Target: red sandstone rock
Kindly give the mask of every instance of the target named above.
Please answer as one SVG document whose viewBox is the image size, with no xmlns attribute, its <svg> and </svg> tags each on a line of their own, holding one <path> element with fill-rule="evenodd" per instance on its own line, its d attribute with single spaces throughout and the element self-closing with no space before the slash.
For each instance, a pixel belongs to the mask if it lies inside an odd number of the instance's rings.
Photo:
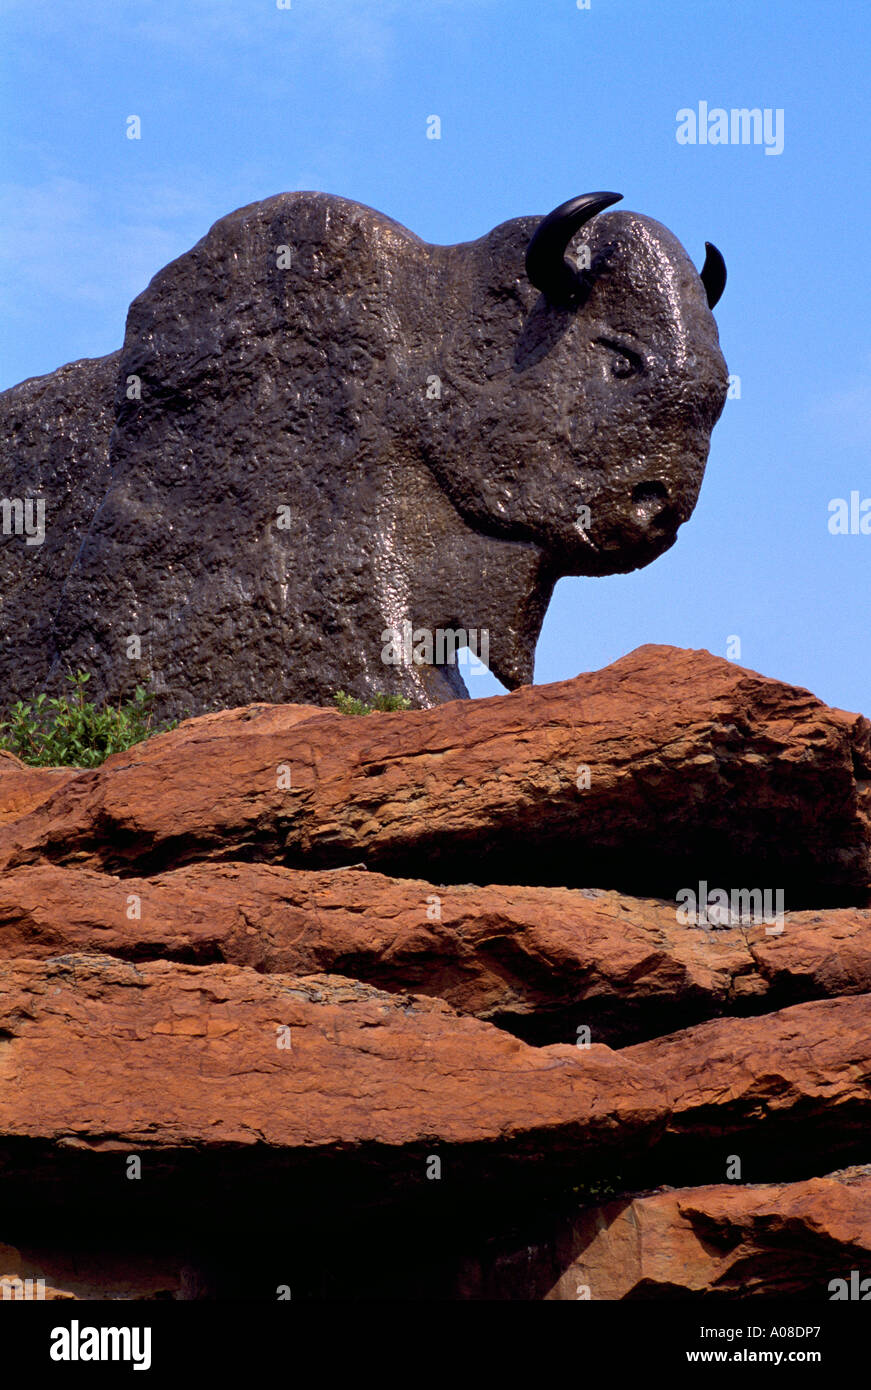
<svg viewBox="0 0 871 1390">
<path fill-rule="evenodd" d="M 860 906 L 787 912 L 779 935 L 747 921 L 711 933 L 678 922 L 673 895 L 680 885 L 784 887 L 790 901 L 861 900 L 870 880 L 871 724 L 705 653 L 646 647 L 601 672 L 483 702 L 357 719 L 303 706 L 253 706 L 200 718 L 113 758 L 95 772 L 27 768 L 6 754 L 0 761 L 0 1178 L 18 1227 L 3 1230 L 0 1263 L 13 1275 L 43 1269 L 53 1296 L 200 1297 L 202 1288 L 239 1289 L 218 1252 L 183 1267 L 174 1232 L 177 1215 L 190 1216 L 194 1246 L 215 1223 L 249 1239 L 252 1191 L 261 1220 L 258 1277 L 282 1280 L 283 1242 L 270 1248 L 268 1221 L 293 1215 L 298 1280 L 318 1250 L 317 1214 L 329 1212 L 347 1247 L 348 1218 L 405 1201 L 390 1239 L 425 1216 L 432 1254 L 445 1213 L 452 1213 L 440 1259 L 458 1262 L 460 1296 L 576 1298 L 579 1283 L 595 1298 L 771 1295 L 811 1297 L 869 1255 L 869 1170 L 793 1183 L 829 1160 L 865 1161 L 871 1117 L 871 910 Z M 535 1199 L 600 1176 L 631 1188 L 662 1181 L 719 1181 L 737 1156 L 745 1182 L 623 1198 L 583 1215 L 559 1236 L 515 1250 L 507 1284 L 498 1260 L 465 1260 L 459 1247 L 482 1200 Z M 637 887 L 672 901 L 580 888 L 473 886 L 465 878 Z M 159 1251 L 112 1249 L 115 1228 L 147 1233 L 161 1223 Z M 446 1163 L 448 1203 L 440 1208 L 423 1169 L 434 1155 Z M 126 1183 L 122 1165 L 133 1155 L 144 1163 L 143 1183 Z M 49 1249 L 58 1218 L 73 1223 L 85 1224 Z M 567 1046 L 582 1023 L 593 1027 L 592 1048 Z M 525 1037 L 558 1044 L 533 1048 L 484 1020 L 495 1020 Z M 381 1286 L 396 1289 L 389 1241 Z M 358 1252 L 371 1248 L 375 1226 L 356 1230 Z M 615 1053 L 600 1042 L 650 1038 Z"/>
<path fill-rule="evenodd" d="M 64 785 L 78 775 L 78 769 L 29 767 L 8 751 L 0 749 L 0 825 L 4 825 L 19 819 L 55 793 Z"/>
<path fill-rule="evenodd" d="M 532 1048 L 488 1024 L 459 1016 L 440 1000 L 385 994 L 361 983 L 335 976 L 264 976 L 233 966 L 189 967 L 166 962 L 126 963 L 113 958 L 71 955 L 45 961 L 17 960 L 5 968 L 0 1019 L 0 1137 L 36 1140 L 97 1151 L 110 1139 L 117 1148 L 268 1144 L 271 1149 L 411 1146 L 427 1139 L 450 1146 L 486 1142 L 521 1166 L 531 1152 L 558 1164 L 558 1151 L 574 1150 L 582 1167 L 590 1153 L 623 1171 L 671 1110 L 667 1132 L 650 1154 L 650 1173 L 665 1164 L 725 1173 L 732 1154 L 740 1155 L 749 1180 L 773 1154 L 784 1166 L 799 1151 L 804 1165 L 864 1143 L 871 1119 L 871 995 L 797 1005 L 760 1018 L 717 1020 L 614 1053 L 601 1046 Z M 277 1029 L 292 1029 L 288 1052 L 276 1048 Z"/>
<path fill-rule="evenodd" d="M 204 1182 L 209 1159 L 223 1170 L 235 1152 L 266 1163 L 284 1154 L 353 1151 L 360 1163 L 378 1164 L 392 1153 L 408 1183 L 422 1179 L 425 1154 L 467 1148 L 470 1168 L 483 1182 L 491 1169 L 510 1175 L 542 1164 L 598 1167 L 627 1143 L 640 1150 L 663 1124 L 665 1113 L 657 1078 L 603 1046 L 533 1048 L 484 1022 L 459 1016 L 442 1001 L 416 996 L 397 997 L 341 976 L 265 976 L 233 966 L 190 967 L 166 962 L 133 964 L 105 956 L 70 955 L 46 961 L 16 960 L 5 967 L 0 1005 L 0 1157 L 4 1184 L 33 1182 L 38 1167 L 59 1181 L 66 1156 L 116 1156 L 134 1154 L 162 1153 L 165 1165 L 195 1152 L 197 1181 Z"/>
<path fill-rule="evenodd" d="M 832 996 L 871 992 L 871 909 L 833 909 L 824 911 L 785 913 L 782 934 L 769 935 L 763 927 L 753 927 L 746 936 L 760 975 L 765 979 L 772 993 L 795 997 L 803 993 L 807 997 Z"/>
<path fill-rule="evenodd" d="M 731 1184 L 659 1192 L 629 1200 L 621 1199 L 583 1215 L 570 1232 L 563 1233 L 558 1250 L 571 1261 L 546 1297 L 553 1299 L 654 1299 L 704 1296 L 711 1298 L 791 1297 L 821 1301 L 831 1299 L 830 1280 L 849 1278 L 853 1268 L 871 1276 L 871 1168 L 866 1167 L 790 1184 L 740 1186 Z"/>
<path fill-rule="evenodd" d="M 836 1156 L 842 1161 L 857 1162 L 864 1158 L 871 1129 L 871 993 L 795 1005 L 760 1017 L 719 1019 L 629 1047 L 620 1053 L 657 1073 L 672 1113 L 658 1153 L 651 1158 L 657 1172 L 671 1164 L 673 1173 L 685 1165 L 690 1154 L 696 1175 L 702 1164 L 725 1177 L 731 1154 L 742 1160 L 745 1181 L 774 1168 L 787 1175 L 797 1164 L 806 1168 Z"/>
<path fill-rule="evenodd" d="M 145 873 L 199 859 L 253 858 L 320 868 L 366 859 L 368 866 L 450 880 L 560 882 L 669 892 L 703 878 L 736 886 L 790 887 L 793 902 L 838 890 L 864 891 L 870 882 L 871 726 L 863 717 L 828 708 L 812 695 L 701 652 L 647 646 L 600 671 L 486 701 L 457 703 L 430 710 L 355 718 L 324 710 L 255 706 L 197 720 L 109 759 L 102 769 L 82 773 L 0 835 L 0 857 L 8 866 L 50 861 Z"/>
<path fill-rule="evenodd" d="M 43 958 L 68 952 L 105 952 L 135 960 L 162 958 L 201 964 L 224 962 L 268 972 L 343 974 L 392 991 L 412 990 L 445 998 L 454 1008 L 507 1026 L 536 1041 L 575 1041 L 578 1025 L 590 1025 L 594 1040 L 614 1045 L 669 1031 L 717 1014 L 777 1007 L 806 998 L 871 991 L 871 910 L 851 909 L 785 914 L 783 933 L 768 937 L 762 925 L 710 931 L 678 924 L 675 904 L 592 890 L 509 887 L 444 886 L 357 870 L 307 871 L 258 864 L 206 862 L 145 879 L 122 879 L 85 868 L 38 865 L 0 875 L 0 958 Z"/>
</svg>

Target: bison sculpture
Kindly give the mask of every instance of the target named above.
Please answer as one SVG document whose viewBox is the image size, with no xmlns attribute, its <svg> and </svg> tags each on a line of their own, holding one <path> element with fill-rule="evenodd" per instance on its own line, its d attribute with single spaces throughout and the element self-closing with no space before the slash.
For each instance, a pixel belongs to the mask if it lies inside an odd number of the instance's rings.
<svg viewBox="0 0 871 1390">
<path fill-rule="evenodd" d="M 728 381 L 711 310 L 726 281 L 722 257 L 710 245 L 701 275 L 672 233 L 649 217 L 608 209 L 618 194 L 589 194 L 566 203 L 545 218 L 515 218 L 470 244 L 433 246 L 374 210 L 337 197 L 300 191 L 253 204 L 221 219 L 193 249 L 160 271 L 130 307 L 122 350 L 23 383 L 0 396 L 3 431 L 0 660 L 4 701 L 59 687 L 67 670 L 87 669 L 94 693 L 113 698 L 149 682 L 164 714 L 188 714 L 257 700 L 327 702 L 337 688 L 362 697 L 386 690 L 424 707 L 467 694 L 452 650 L 467 641 L 509 689 L 532 680 L 535 645 L 554 585 L 562 575 L 609 575 L 647 565 L 671 546 L 695 504 Z"/>
</svg>

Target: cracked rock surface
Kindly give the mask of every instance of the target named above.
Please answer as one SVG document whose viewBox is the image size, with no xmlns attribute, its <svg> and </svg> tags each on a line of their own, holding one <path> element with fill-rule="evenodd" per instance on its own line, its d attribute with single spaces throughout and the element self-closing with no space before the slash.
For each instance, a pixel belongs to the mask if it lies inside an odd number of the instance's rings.
<svg viewBox="0 0 871 1390">
<path fill-rule="evenodd" d="M 96 771 L 33 769 L 0 757 L 0 1176 L 7 1199 L 0 1253 L 4 1279 L 44 1278 L 49 1298 L 274 1298 L 278 1284 L 307 1299 L 347 1297 L 342 1270 L 366 1263 L 366 1297 L 577 1299 L 579 1286 L 592 1298 L 829 1298 L 832 1279 L 871 1276 L 871 944 L 868 721 L 704 653 L 645 647 L 600 672 L 480 703 L 359 719 L 301 706 L 255 706 L 207 715 L 111 758 Z M 687 916 L 682 890 L 752 889 L 723 917 Z"/>
</svg>

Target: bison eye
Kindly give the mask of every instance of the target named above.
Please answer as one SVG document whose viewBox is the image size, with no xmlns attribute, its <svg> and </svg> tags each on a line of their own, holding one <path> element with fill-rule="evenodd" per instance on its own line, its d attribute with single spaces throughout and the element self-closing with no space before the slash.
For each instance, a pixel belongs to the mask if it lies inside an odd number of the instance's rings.
<svg viewBox="0 0 871 1390">
<path fill-rule="evenodd" d="M 639 355 L 623 344 L 607 338 L 599 338 L 598 343 L 610 353 L 610 371 L 613 376 L 619 378 L 626 378 L 638 374 L 642 374 L 644 370 L 644 363 Z"/>
</svg>

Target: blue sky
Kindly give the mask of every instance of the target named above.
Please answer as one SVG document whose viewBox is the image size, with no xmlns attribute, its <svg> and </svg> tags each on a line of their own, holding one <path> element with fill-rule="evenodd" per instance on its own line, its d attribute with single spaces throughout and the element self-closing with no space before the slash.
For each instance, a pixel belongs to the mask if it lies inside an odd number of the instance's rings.
<svg viewBox="0 0 871 1390">
<path fill-rule="evenodd" d="M 645 641 L 705 648 L 725 656 L 730 636 L 741 638 L 741 664 L 809 687 L 830 703 L 871 713 L 871 535 L 830 535 L 828 506 L 833 498 L 871 498 L 871 277 L 868 270 L 869 179 L 868 82 L 871 12 L 866 0 L 728 0 L 592 0 L 585 11 L 573 0 L 292 0 L 291 9 L 258 0 L 0 0 L 3 158 L 0 180 L 0 387 L 121 345 L 127 305 L 161 266 L 190 247 L 218 217 L 241 205 L 295 187 L 320 189 L 369 203 L 433 242 L 474 239 L 508 217 L 541 212 L 584 190 L 622 190 L 625 206 L 664 221 L 701 264 L 707 238 L 726 255 L 730 282 L 716 313 L 729 370 L 741 378 L 741 398 L 729 402 L 716 432 L 699 506 L 671 552 L 636 575 L 560 582 L 537 651 L 536 681 L 559 679 L 606 664 Z M 780 108 L 784 114 L 784 152 L 771 156 L 760 145 L 680 145 L 675 114 L 702 101 L 712 107 Z M 442 139 L 426 139 L 427 116 L 441 117 Z M 141 117 L 142 139 L 126 139 L 127 117 Z M 470 682 L 473 695 L 499 688 L 486 676 Z"/>
</svg>

